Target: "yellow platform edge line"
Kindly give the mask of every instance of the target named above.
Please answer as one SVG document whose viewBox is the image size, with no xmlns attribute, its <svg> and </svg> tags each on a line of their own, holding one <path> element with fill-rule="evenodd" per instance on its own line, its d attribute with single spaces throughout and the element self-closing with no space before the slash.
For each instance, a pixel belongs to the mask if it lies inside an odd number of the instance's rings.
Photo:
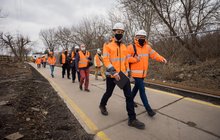
<svg viewBox="0 0 220 140">
<path fill-rule="evenodd" d="M 89 118 L 74 102 L 67 96 L 65 92 L 63 92 L 63 90 L 53 81 L 48 78 L 47 78 L 49 81 L 57 91 L 59 91 L 61 96 L 66 102 L 67 103 L 73 108 L 84 122 L 91 131 L 95 133 L 97 132 L 99 133 L 96 134 L 99 139 L 104 140 L 110 140 L 110 138 L 108 138 L 108 136 L 102 131 L 100 131 L 98 132 L 98 128 Z"/>
<path fill-rule="evenodd" d="M 220 106 L 218 105 L 217 105 L 207 102 L 199 100 L 186 97 L 183 99 L 186 100 L 197 103 L 209 106 L 213 107 L 220 108 Z"/>
</svg>

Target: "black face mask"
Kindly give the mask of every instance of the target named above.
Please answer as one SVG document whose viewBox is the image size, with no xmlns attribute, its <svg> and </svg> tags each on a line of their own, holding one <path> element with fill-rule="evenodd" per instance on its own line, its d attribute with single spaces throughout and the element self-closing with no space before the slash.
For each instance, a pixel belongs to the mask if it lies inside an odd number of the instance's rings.
<svg viewBox="0 0 220 140">
<path fill-rule="evenodd" d="M 67 52 L 65 50 L 64 54 L 67 55 Z"/>
<path fill-rule="evenodd" d="M 139 39 L 138 41 L 141 46 L 144 46 L 145 40 L 146 39 Z"/>
<path fill-rule="evenodd" d="M 77 48 L 76 52 L 80 51 L 78 50 Z"/>
<path fill-rule="evenodd" d="M 120 41 L 122 39 L 123 35 L 124 34 L 115 34 L 115 37 L 117 41 Z"/>
</svg>

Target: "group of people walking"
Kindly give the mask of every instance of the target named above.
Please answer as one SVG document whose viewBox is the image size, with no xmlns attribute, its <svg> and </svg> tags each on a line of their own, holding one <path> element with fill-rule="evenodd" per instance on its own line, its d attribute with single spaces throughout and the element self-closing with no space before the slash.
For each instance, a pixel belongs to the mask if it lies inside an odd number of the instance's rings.
<svg viewBox="0 0 220 140">
<path fill-rule="evenodd" d="M 99 106 L 102 115 L 109 115 L 107 108 L 107 104 L 109 100 L 118 81 L 123 80 L 124 76 L 121 75 L 121 73 L 129 77 L 129 76 L 134 78 L 135 82 L 133 89 L 131 89 L 131 85 L 129 80 L 126 81 L 121 89 L 122 89 L 126 100 L 126 108 L 128 116 L 128 125 L 140 129 L 145 129 L 145 124 L 140 121 L 136 118 L 134 98 L 139 90 L 140 97 L 147 112 L 150 117 L 153 117 L 156 113 L 151 107 L 148 102 L 145 90 L 144 81 L 147 75 L 148 66 L 148 62 L 149 58 L 153 59 L 160 62 L 167 63 L 166 59 L 153 50 L 146 39 L 147 33 L 143 30 L 136 31 L 133 43 L 127 46 L 122 42 L 125 30 L 123 23 L 116 23 L 112 29 L 113 35 L 108 41 L 104 43 L 103 48 L 103 54 L 101 49 L 97 49 L 97 53 L 94 57 L 94 62 L 93 64 L 92 59 L 90 52 L 86 48 L 85 44 L 81 44 L 80 46 L 75 46 L 71 53 L 68 54 L 67 50 L 64 50 L 60 58 L 60 62 L 62 65 L 62 78 L 64 78 L 67 71 L 67 78 L 70 79 L 70 69 L 72 74 L 72 82 L 75 83 L 77 73 L 79 85 L 80 90 L 83 90 L 90 93 L 89 84 L 89 80 L 90 66 L 95 65 L 95 79 L 98 80 L 98 71 L 100 71 L 103 81 L 106 81 L 106 87 L 105 92 L 102 97 Z M 48 60 L 49 65 L 50 63 L 51 72 L 51 76 L 54 77 L 53 73 L 54 69 L 54 65 L 56 61 L 51 51 Z"/>
<path fill-rule="evenodd" d="M 116 84 L 115 80 L 119 82 L 122 78 L 119 73 L 121 72 L 128 76 L 130 74 L 135 80 L 135 85 L 132 91 L 129 79 L 123 87 L 123 92 L 126 99 L 126 108 L 128 116 L 128 125 L 140 129 L 145 129 L 145 124 L 140 121 L 136 119 L 136 116 L 134 106 L 134 99 L 138 91 L 139 91 L 141 99 L 147 112 L 150 117 L 153 117 L 156 113 L 150 106 L 148 102 L 147 97 L 145 92 L 144 81 L 147 75 L 148 66 L 148 62 L 149 58 L 154 59 L 160 62 L 167 63 L 167 60 L 156 52 L 157 51 L 153 50 L 146 39 L 147 34 L 144 30 L 140 30 L 136 32 L 133 43 L 127 47 L 122 41 L 123 36 L 125 31 L 124 25 L 121 23 L 116 23 L 113 27 L 112 31 L 114 36 L 110 40 L 110 41 L 104 44 L 103 49 L 103 61 L 106 68 L 106 90 L 104 94 L 101 99 L 99 107 L 102 114 L 106 116 L 109 114 L 107 110 L 107 103 L 112 94 Z"/>
</svg>

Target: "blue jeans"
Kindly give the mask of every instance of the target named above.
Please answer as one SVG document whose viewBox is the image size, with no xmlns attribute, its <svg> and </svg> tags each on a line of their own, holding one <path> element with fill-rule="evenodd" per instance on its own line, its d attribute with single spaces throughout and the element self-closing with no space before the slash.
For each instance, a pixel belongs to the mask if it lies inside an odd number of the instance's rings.
<svg viewBox="0 0 220 140">
<path fill-rule="evenodd" d="M 142 102 L 143 103 L 145 108 L 147 111 L 147 112 L 151 112 L 152 110 L 152 109 L 149 104 L 148 101 L 145 91 L 145 88 L 143 80 L 144 82 L 144 78 L 134 78 L 135 80 L 135 85 L 133 89 L 132 90 L 132 95 L 134 99 L 139 89 L 139 91 Z"/>
<path fill-rule="evenodd" d="M 54 67 L 54 65 L 50 65 L 51 75 L 53 75 L 55 65 Z"/>
</svg>

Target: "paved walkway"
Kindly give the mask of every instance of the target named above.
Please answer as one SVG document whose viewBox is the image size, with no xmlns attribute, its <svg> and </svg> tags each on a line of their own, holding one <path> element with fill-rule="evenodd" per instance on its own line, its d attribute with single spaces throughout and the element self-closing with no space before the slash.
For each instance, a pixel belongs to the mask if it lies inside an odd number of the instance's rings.
<svg viewBox="0 0 220 140">
<path fill-rule="evenodd" d="M 102 116 L 98 107 L 100 100 L 105 90 L 105 82 L 100 79 L 96 81 L 94 76 L 90 74 L 90 82 L 89 86 L 91 93 L 80 91 L 78 82 L 74 83 L 70 80 L 66 78 L 61 78 L 61 68 L 55 67 L 55 78 L 51 78 L 49 67 L 46 68 L 37 69 L 51 84 L 58 93 L 64 100 L 69 108 L 87 132 L 95 134 L 95 139 L 99 139 L 104 140 L 108 139 L 117 140 L 220 140 L 220 106 L 205 102 L 184 97 L 170 93 L 153 89 L 147 88 L 146 89 L 149 101 L 153 108 L 157 110 L 157 115 L 152 118 L 148 116 L 141 102 L 139 95 L 136 96 L 135 100 L 140 105 L 136 109 L 137 118 L 146 124 L 146 130 L 140 130 L 127 126 L 127 113 L 125 109 L 125 99 L 121 90 L 116 87 L 113 95 L 110 99 L 107 107 L 109 112 L 108 116 Z M 30 63 L 35 68 L 36 68 L 36 64 Z"/>
</svg>

